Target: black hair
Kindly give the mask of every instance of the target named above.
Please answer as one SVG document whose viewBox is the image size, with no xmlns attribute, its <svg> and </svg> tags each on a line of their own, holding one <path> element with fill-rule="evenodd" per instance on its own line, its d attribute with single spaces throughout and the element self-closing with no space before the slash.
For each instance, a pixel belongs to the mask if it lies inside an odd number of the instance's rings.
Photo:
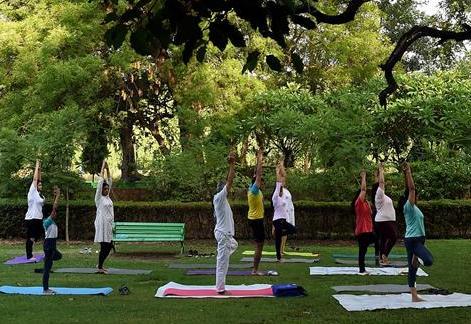
<svg viewBox="0 0 471 324">
<path fill-rule="evenodd" d="M 51 215 L 53 208 L 54 207 L 50 204 L 45 204 L 42 209 L 43 213 L 43 217 L 47 218 L 48 217 Z"/>
<path fill-rule="evenodd" d="M 251 180 L 251 184 L 253 185 L 256 181 L 256 175 L 254 175 Z"/>
<path fill-rule="evenodd" d="M 373 218 L 375 217 L 377 210 L 376 212 L 375 199 L 376 193 L 379 187 L 379 182 L 377 182 L 372 185 L 371 194 L 371 200 L 373 208 L 372 213 Z"/>
<path fill-rule="evenodd" d="M 355 194 L 354 199 L 352 201 L 350 206 L 351 208 L 352 213 L 355 215 L 355 204 L 361 192 L 361 189 L 358 189 Z"/>
</svg>

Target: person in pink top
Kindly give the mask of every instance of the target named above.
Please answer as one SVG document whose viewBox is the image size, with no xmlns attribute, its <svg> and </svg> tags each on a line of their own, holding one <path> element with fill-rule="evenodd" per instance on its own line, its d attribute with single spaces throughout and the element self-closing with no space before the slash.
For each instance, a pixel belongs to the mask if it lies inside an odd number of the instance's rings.
<svg viewBox="0 0 471 324">
<path fill-rule="evenodd" d="M 276 168 L 276 186 L 272 196 L 272 201 L 274 209 L 273 223 L 274 229 L 276 254 L 278 263 L 283 261 L 281 254 L 282 237 L 296 233 L 296 228 L 287 221 L 290 219 L 290 208 L 293 204 L 291 195 L 288 190 L 284 188 L 286 179 L 286 171 L 285 171 L 283 159 L 280 160 Z"/>
<path fill-rule="evenodd" d="M 360 174 L 361 180 L 361 185 L 360 190 L 358 190 L 352 202 L 351 207 L 355 214 L 355 235 L 358 241 L 359 247 L 358 262 L 360 274 L 367 274 L 365 267 L 365 257 L 369 245 L 376 243 L 376 238 L 373 230 L 372 211 L 370 204 L 366 198 L 366 172 L 362 171 Z"/>
</svg>

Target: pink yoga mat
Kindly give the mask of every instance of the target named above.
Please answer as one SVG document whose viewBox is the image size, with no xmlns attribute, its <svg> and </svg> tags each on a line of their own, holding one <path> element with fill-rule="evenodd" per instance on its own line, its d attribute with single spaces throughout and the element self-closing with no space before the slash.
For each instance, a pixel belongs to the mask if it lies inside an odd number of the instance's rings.
<svg viewBox="0 0 471 324">
<path fill-rule="evenodd" d="M 4 262 L 4 264 L 8 265 L 27 264 L 32 263 L 36 263 L 40 262 L 44 259 L 44 255 L 40 254 L 42 255 L 34 255 L 34 257 L 38 260 L 34 261 L 28 260 L 25 255 L 16 257 Z"/>
<path fill-rule="evenodd" d="M 197 296 L 201 297 L 208 296 L 222 296 L 217 293 L 215 289 L 188 290 L 182 289 L 173 288 L 165 289 L 165 295 L 167 296 L 171 295 L 176 296 L 193 296 L 197 297 Z M 253 296 L 273 296 L 272 288 L 264 288 L 266 289 L 254 290 L 227 290 L 225 295 L 232 296 L 246 297 Z"/>
<path fill-rule="evenodd" d="M 166 285 L 159 288 L 155 297 L 193 298 L 229 298 L 233 297 L 237 298 L 246 297 L 273 297 L 271 285 L 264 284 L 250 285 L 226 285 L 226 294 L 218 294 L 214 286 L 201 286 L 181 285 L 177 283 L 171 282 Z"/>
</svg>

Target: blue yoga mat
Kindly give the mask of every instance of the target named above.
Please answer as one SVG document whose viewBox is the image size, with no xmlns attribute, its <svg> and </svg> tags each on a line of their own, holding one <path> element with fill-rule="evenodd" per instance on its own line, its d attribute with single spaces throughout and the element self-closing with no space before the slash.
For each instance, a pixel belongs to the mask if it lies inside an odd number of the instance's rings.
<svg viewBox="0 0 471 324">
<path fill-rule="evenodd" d="M 108 295 L 114 290 L 110 287 L 100 288 L 61 288 L 51 287 L 50 289 L 54 290 L 57 295 Z M 9 294 L 34 295 L 43 295 L 43 287 L 28 287 L 6 286 L 0 286 L 0 293 Z"/>
</svg>

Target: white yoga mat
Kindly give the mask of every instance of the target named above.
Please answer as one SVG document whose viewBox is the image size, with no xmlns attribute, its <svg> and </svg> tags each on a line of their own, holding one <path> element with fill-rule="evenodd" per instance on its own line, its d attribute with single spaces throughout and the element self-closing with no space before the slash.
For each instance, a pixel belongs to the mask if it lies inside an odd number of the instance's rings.
<svg viewBox="0 0 471 324">
<path fill-rule="evenodd" d="M 273 297 L 272 286 L 268 284 L 240 285 L 226 285 L 226 294 L 221 295 L 217 293 L 214 285 L 209 286 L 189 285 L 184 285 L 173 282 L 169 282 L 157 290 L 155 297 L 164 298 L 233 298 L 256 297 Z"/>
<path fill-rule="evenodd" d="M 360 275 L 358 267 L 310 267 L 310 275 Z M 366 270 L 371 275 L 397 276 L 398 275 L 407 275 L 408 271 L 408 268 L 371 268 L 367 267 Z M 427 276 L 429 275 L 420 268 L 419 268 L 417 272 L 417 276 Z"/>
<path fill-rule="evenodd" d="M 419 308 L 432 308 L 455 307 L 467 307 L 471 306 L 471 295 L 458 293 L 454 293 L 450 295 L 418 295 L 425 301 L 415 303 L 411 301 L 411 295 L 404 293 L 399 295 L 395 294 L 381 295 L 350 295 L 344 294 L 332 295 L 347 311 L 359 311 L 383 309 Z"/>
</svg>

